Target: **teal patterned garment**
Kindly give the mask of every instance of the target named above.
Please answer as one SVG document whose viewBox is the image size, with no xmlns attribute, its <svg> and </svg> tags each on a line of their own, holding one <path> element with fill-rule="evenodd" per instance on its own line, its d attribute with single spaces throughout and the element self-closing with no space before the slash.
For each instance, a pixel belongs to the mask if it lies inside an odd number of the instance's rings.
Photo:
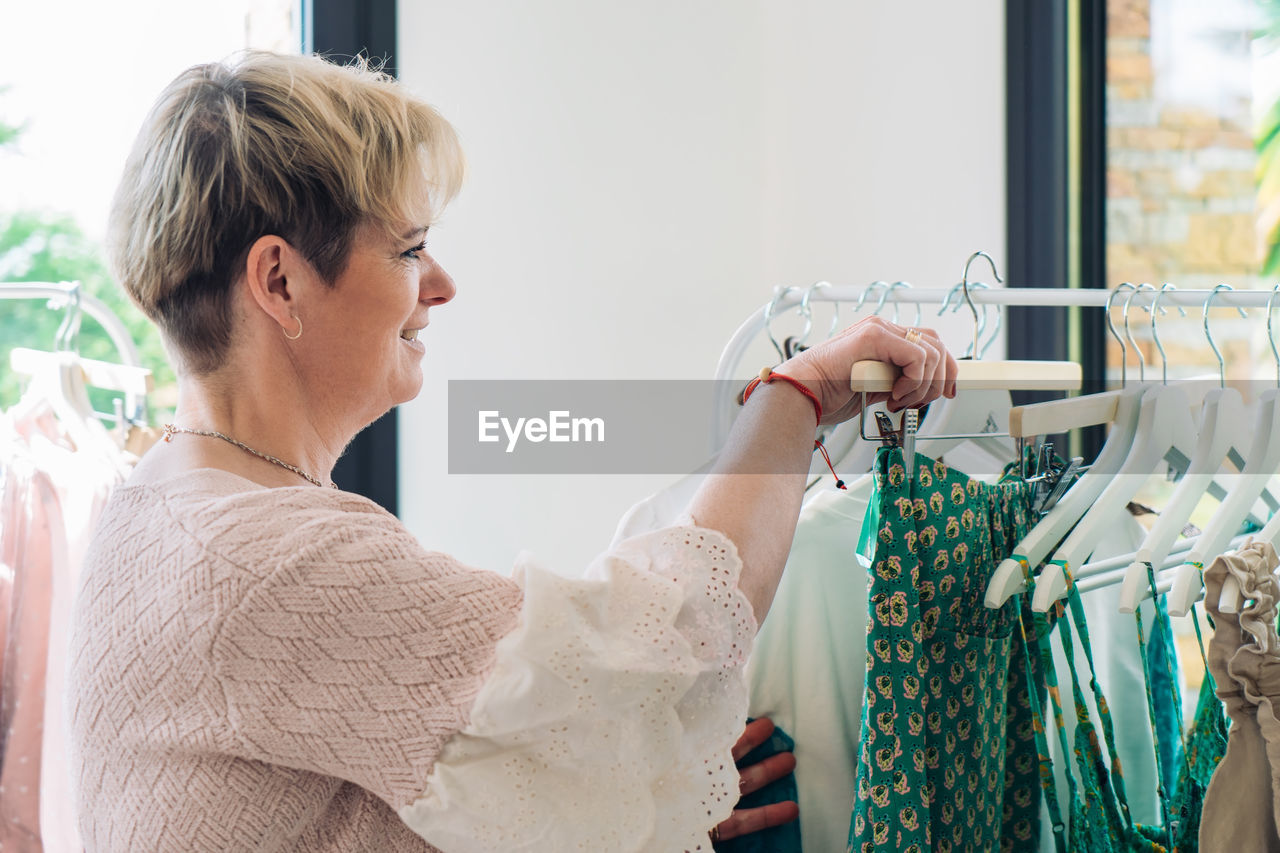
<svg viewBox="0 0 1280 853">
<path fill-rule="evenodd" d="M 1161 787 L 1159 792 L 1165 824 L 1158 838 L 1174 853 L 1194 853 L 1198 850 L 1200 818 L 1209 781 L 1226 751 L 1228 717 L 1215 692 L 1216 686 L 1207 664 L 1198 618 L 1193 604 L 1191 613 L 1205 669 L 1191 731 L 1184 736 L 1181 712 L 1182 708 L 1181 681 L 1177 671 L 1172 627 L 1163 598 L 1157 594 L 1153 567 L 1147 563 L 1147 575 L 1156 610 L 1150 645 L 1146 641 L 1140 616 L 1137 620 L 1138 642 L 1148 654 L 1143 655 L 1148 705 L 1153 727 Z"/>
<path fill-rule="evenodd" d="M 857 788 L 849 834 L 848 851 L 956 851 L 1035 850 L 1039 842 L 1040 788 L 1032 696 L 1018 624 L 1021 602 L 1015 599 L 998 611 L 983 605 L 987 583 L 998 564 L 1029 529 L 1031 488 L 1019 479 L 990 486 L 917 454 L 914 460 L 915 474 L 908 491 L 900 448 L 879 450 L 875 467 L 876 489 L 864 529 L 874 532 L 875 549 L 869 576 L 867 667 Z"/>
<path fill-rule="evenodd" d="M 1194 850 L 1198 832 L 1200 804 L 1185 799 L 1175 801 L 1175 792 L 1179 775 L 1187 776 L 1188 767 L 1179 768 L 1187 763 L 1180 680 L 1177 672 L 1172 625 L 1162 596 L 1157 594 L 1152 563 L 1146 563 L 1148 587 L 1152 594 L 1155 612 L 1152 622 L 1150 643 L 1146 640 L 1141 611 L 1135 611 L 1136 632 L 1143 668 L 1146 702 L 1152 728 L 1157 770 L 1157 788 L 1161 807 L 1163 826 L 1161 838 L 1168 850 L 1178 851 L 1186 849 L 1182 843 L 1191 838 Z"/>
<path fill-rule="evenodd" d="M 1194 853 L 1198 851 L 1199 819 L 1209 781 L 1226 752 L 1228 719 L 1221 700 L 1217 697 L 1215 684 L 1207 669 L 1198 698 L 1196 714 L 1187 741 L 1187 761 L 1179 777 L 1174 801 L 1177 808 L 1195 816 L 1196 820 L 1183 825 L 1175 842 L 1175 853 Z"/>
<path fill-rule="evenodd" d="M 1068 770 L 1071 798 L 1069 823 L 1067 829 L 1067 849 L 1073 853 L 1162 853 L 1167 849 L 1159 842 L 1164 830 L 1134 824 L 1130 814 L 1108 701 L 1093 674 L 1093 657 L 1082 603 L 1068 573 L 1068 596 L 1066 604 L 1058 603 L 1054 620 L 1070 675 L 1076 724 L 1073 748 L 1068 752 L 1055 676 L 1048 673 L 1049 692 L 1054 704 L 1058 735 L 1065 754 L 1073 754 L 1079 785 L 1077 789 Z M 1106 751 L 1105 756 L 1087 703 L 1075 657 L 1075 645 L 1072 639 L 1073 629 L 1089 667 L 1089 689 L 1094 698 Z M 1042 656 L 1051 659 L 1048 621 L 1044 614 L 1036 614 Z"/>
<path fill-rule="evenodd" d="M 1155 736 L 1159 779 L 1179 779 L 1176 785 L 1161 783 L 1160 796 L 1165 819 L 1161 826 L 1135 825 L 1130 815 L 1110 712 L 1105 696 L 1093 675 L 1093 654 L 1079 592 L 1070 584 L 1066 606 L 1059 604 L 1052 613 L 1036 613 L 1033 629 L 1046 676 L 1062 753 L 1074 755 L 1076 775 L 1068 774 L 1068 821 L 1056 847 L 1063 853 L 1189 853 L 1196 849 L 1196 832 L 1204 785 L 1225 750 L 1226 740 L 1220 703 L 1213 703 L 1212 685 L 1201 697 L 1196 729 L 1184 745 L 1178 713 L 1181 699 L 1173 667 L 1172 628 L 1159 598 L 1151 643 L 1146 643 L 1141 618 L 1137 619 L 1139 644 L 1147 686 L 1147 705 Z M 1069 749 L 1056 675 L 1052 670 L 1050 636 L 1056 628 L 1070 673 L 1076 720 L 1074 749 Z M 1089 667 L 1089 685 L 1102 727 L 1102 737 L 1112 761 L 1106 762 L 1080 681 L 1071 631 L 1073 627 Z M 1052 788 L 1052 768 L 1047 766 L 1047 747 L 1041 739 L 1041 751 L 1047 795 L 1056 824 L 1061 822 Z M 1164 668 L 1165 679 L 1152 678 L 1152 663 Z M 1168 756 L 1177 756 L 1182 768 L 1166 767 Z M 1166 746 L 1171 742 L 1180 745 L 1174 752 Z M 1029 587 L 1034 587 L 1034 578 L 1028 578 Z"/>
<path fill-rule="evenodd" d="M 1184 821 L 1175 840 L 1175 853 L 1197 853 L 1199 837 L 1199 820 L 1203 807 L 1204 796 L 1213 773 L 1225 754 L 1228 734 L 1228 718 L 1223 704 L 1216 694 L 1216 684 L 1207 664 L 1198 616 L 1194 605 L 1191 612 L 1201 656 L 1205 663 L 1204 676 L 1191 729 L 1186 738 L 1185 757 L 1177 783 L 1174 798 L 1174 812 L 1193 816 L 1192 820 Z"/>
<path fill-rule="evenodd" d="M 1158 775 L 1161 785 L 1171 794 L 1175 789 L 1180 768 L 1185 760 L 1183 729 L 1183 712 L 1182 681 L 1177 659 L 1172 625 L 1162 595 L 1153 598 L 1156 610 L 1151 632 L 1151 643 L 1146 646 L 1145 663 L 1150 679 L 1147 686 L 1158 733 L 1179 733 L 1179 737 L 1166 736 L 1159 739 L 1158 752 Z M 1154 581 L 1154 570 L 1147 563 L 1149 582 Z"/>
<path fill-rule="evenodd" d="M 717 843 L 714 849 L 720 853 L 800 853 L 803 849 L 799 820 L 763 829 Z M 753 792 L 742 796 L 735 809 L 749 809 L 787 801 L 799 803 L 796 780 L 793 772 L 767 784 Z M 782 728 L 776 727 L 770 737 L 736 762 L 739 768 L 748 767 L 776 754 L 794 750 L 794 740 Z"/>
</svg>

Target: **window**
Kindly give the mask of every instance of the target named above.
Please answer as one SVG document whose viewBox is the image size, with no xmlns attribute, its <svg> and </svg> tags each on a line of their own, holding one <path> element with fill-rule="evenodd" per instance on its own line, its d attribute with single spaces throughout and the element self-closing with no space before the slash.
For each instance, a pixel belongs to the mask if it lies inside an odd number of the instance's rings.
<svg viewBox="0 0 1280 853">
<path fill-rule="evenodd" d="M 80 280 L 86 291 L 104 300 L 125 322 L 158 386 L 151 400 L 154 410 L 172 409 L 177 397 L 174 380 L 156 333 L 108 275 L 101 247 L 111 197 L 133 138 L 155 97 L 182 69 L 199 62 L 217 60 L 246 47 L 296 52 L 301 41 L 295 0 L 242 0 L 226 3 L 176 4 L 153 0 L 128 0 L 107 4 L 82 1 L 71 4 L 17 4 L 6 10 L 6 28 L 25 37 L 11 40 L 0 57 L 0 187 L 0 281 Z M 6 365 L 0 372 L 0 410 L 15 402 L 20 392 L 18 379 L 6 368 L 11 347 L 52 348 L 62 313 L 38 301 L 4 300 L 0 302 L 0 354 Z M 118 361 L 116 350 L 96 323 L 86 318 L 79 337 L 80 351 L 87 357 Z M 95 409 L 110 411 L 109 400 L 94 398 Z"/>
<path fill-rule="evenodd" d="M 1204 3 L 1193 0 L 1109 0 L 1106 5 L 1106 285 L 1122 282 L 1209 289 L 1223 282 L 1237 288 L 1269 288 L 1280 269 L 1280 172 L 1265 174 L 1269 161 L 1267 146 L 1277 146 L 1279 55 L 1264 31 L 1280 32 L 1280 4 L 1238 0 Z M 1210 312 L 1213 338 L 1225 357 L 1229 379 L 1275 377 L 1275 364 L 1266 341 L 1265 316 L 1255 309 L 1247 320 L 1225 308 Z M 1216 373 L 1219 365 L 1203 335 L 1203 312 L 1190 308 L 1185 319 L 1172 310 L 1159 318 L 1159 336 L 1169 360 L 1170 377 Z M 1161 366 L 1144 311 L 1129 312 L 1148 377 Z M 1108 344 L 1108 379 L 1118 380 L 1122 365 L 1121 347 L 1112 339 Z M 1137 378 L 1138 357 L 1128 353 L 1129 377 Z"/>
</svg>

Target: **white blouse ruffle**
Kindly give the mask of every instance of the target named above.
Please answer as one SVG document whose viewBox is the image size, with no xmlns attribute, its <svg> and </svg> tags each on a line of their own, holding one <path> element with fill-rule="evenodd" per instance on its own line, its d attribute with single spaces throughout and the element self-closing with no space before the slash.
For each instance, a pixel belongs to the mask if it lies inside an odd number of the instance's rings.
<svg viewBox="0 0 1280 853">
<path fill-rule="evenodd" d="M 582 579 L 568 579 L 538 567 L 522 553 L 514 575 L 526 593 L 518 627 L 496 645 L 496 666 L 477 695 L 468 726 L 445 744 L 421 797 L 398 812 L 406 825 L 444 851 L 651 851 L 710 850 L 707 831 L 730 814 L 738 797 L 738 774 L 730 753 L 746 719 L 747 695 L 744 667 L 757 626 L 749 602 L 737 587 L 741 564 L 734 543 L 717 531 L 686 525 L 635 536 L 595 560 Z"/>
</svg>

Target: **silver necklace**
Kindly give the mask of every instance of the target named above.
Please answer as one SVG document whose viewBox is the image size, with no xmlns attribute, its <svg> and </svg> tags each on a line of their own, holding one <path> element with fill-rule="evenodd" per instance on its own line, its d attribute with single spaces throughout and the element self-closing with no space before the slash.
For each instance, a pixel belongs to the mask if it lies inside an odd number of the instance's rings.
<svg viewBox="0 0 1280 853">
<path fill-rule="evenodd" d="M 325 486 L 319 479 L 308 474 L 297 467 L 268 454 L 262 453 L 235 439 L 222 433 L 215 431 L 198 430 L 176 426 L 172 424 L 165 424 L 163 438 L 164 442 L 170 442 L 174 434 L 180 433 L 219 438 L 257 457 L 293 472 L 318 487 Z M 329 483 L 331 488 L 338 489 L 336 483 Z"/>
</svg>

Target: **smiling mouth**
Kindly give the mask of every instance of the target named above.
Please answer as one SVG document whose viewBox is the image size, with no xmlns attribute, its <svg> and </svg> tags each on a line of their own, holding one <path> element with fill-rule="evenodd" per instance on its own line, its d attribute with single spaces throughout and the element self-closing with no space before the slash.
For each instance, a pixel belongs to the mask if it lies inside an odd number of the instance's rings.
<svg viewBox="0 0 1280 853">
<path fill-rule="evenodd" d="M 404 329 L 400 334 L 401 339 L 412 342 L 417 341 L 421 329 Z"/>
</svg>

